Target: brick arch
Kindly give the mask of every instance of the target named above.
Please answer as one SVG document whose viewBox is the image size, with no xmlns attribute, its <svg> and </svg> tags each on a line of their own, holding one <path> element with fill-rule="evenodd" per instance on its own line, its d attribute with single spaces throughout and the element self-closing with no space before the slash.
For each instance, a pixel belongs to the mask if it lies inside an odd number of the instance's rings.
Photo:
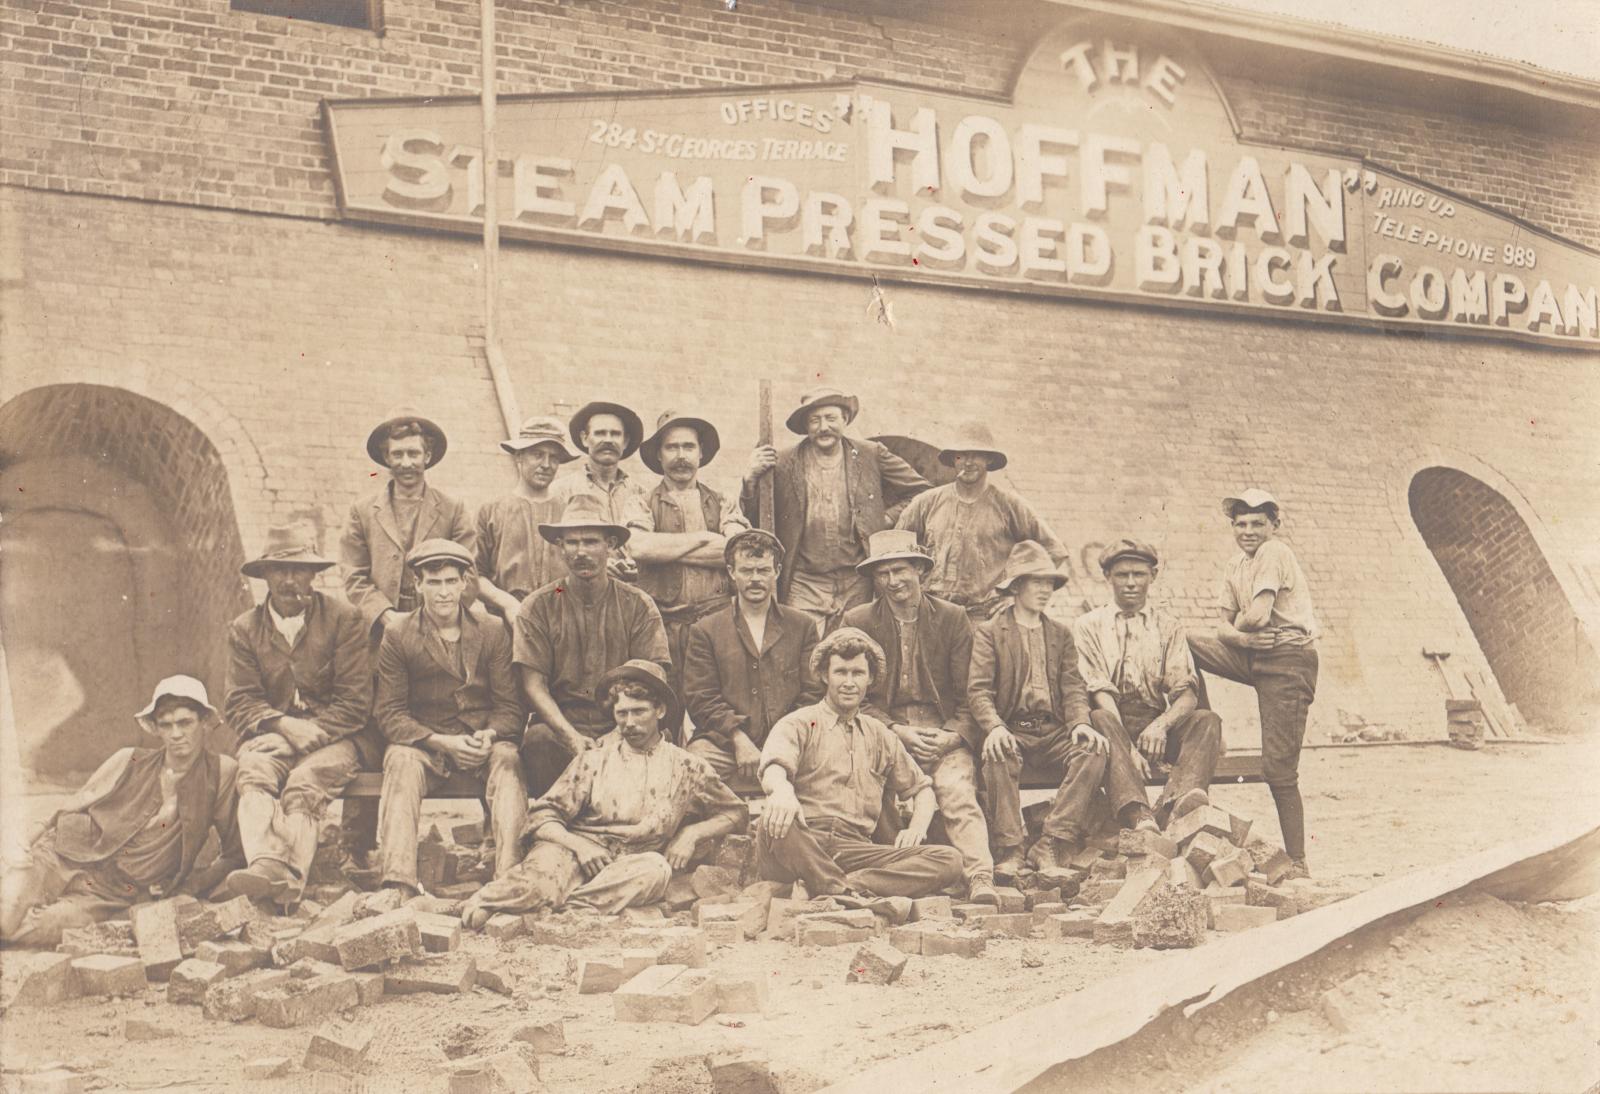
<svg viewBox="0 0 1600 1094">
<path fill-rule="evenodd" d="M 1411 478 L 1407 504 L 1419 533 L 1439 564 L 1505 696 L 1532 719 L 1558 725 L 1566 724 L 1587 699 L 1600 678 L 1600 661 L 1574 609 L 1528 525 L 1509 499 L 1481 480 L 1453 467 L 1437 466 L 1421 469 Z"/>
</svg>

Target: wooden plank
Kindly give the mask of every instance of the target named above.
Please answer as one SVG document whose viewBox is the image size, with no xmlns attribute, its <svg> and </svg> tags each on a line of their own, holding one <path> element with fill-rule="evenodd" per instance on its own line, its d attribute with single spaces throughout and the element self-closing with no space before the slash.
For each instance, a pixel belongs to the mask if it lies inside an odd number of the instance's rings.
<svg viewBox="0 0 1600 1094">
<path fill-rule="evenodd" d="M 762 475 L 757 487 L 758 509 L 758 527 L 768 531 L 775 531 L 774 502 L 774 473 Z M 772 397 L 771 380 L 763 379 L 759 382 L 758 445 L 773 445 Z"/>
</svg>

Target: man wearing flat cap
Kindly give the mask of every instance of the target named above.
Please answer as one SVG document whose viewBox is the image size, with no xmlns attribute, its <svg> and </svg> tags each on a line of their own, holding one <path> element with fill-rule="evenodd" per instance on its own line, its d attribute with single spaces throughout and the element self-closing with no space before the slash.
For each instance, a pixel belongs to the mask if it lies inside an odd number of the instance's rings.
<svg viewBox="0 0 1600 1094">
<path fill-rule="evenodd" d="M 462 503 L 426 483 L 426 472 L 443 458 L 448 443 L 445 434 L 434 422 L 405 407 L 394 412 L 370 433 L 366 452 L 375 462 L 389 470 L 389 480 L 375 495 L 353 505 L 340 547 L 346 595 L 361 613 L 376 646 L 384 626 L 417 609 L 414 570 L 404 562 L 414 546 L 434 537 L 459 543 L 470 551 L 476 547 L 476 534 Z"/>
<path fill-rule="evenodd" d="M 480 507 L 476 519 L 478 587 L 481 598 L 509 623 L 522 601 L 534 590 L 560 577 L 564 571 L 558 550 L 538 535 L 538 525 L 556 520 L 565 504 L 551 488 L 561 467 L 579 458 L 568 446 L 565 426 L 554 416 L 534 416 L 524 422 L 517 436 L 500 444 L 512 458 L 518 479 L 514 491 Z"/>
<path fill-rule="evenodd" d="M 379 823 L 382 884 L 415 894 L 418 890 L 417 865 L 421 803 L 428 793 L 453 776 L 481 791 L 495 839 L 497 877 L 518 863 L 528 799 L 517 752 L 524 721 L 511 662 L 511 643 L 505 627 L 480 620 L 463 608 L 462 596 L 474 562 L 470 550 L 449 540 L 431 539 L 417 545 L 407 559 L 415 573 L 421 606 L 387 627 L 380 650 L 375 717 L 389 744 L 384 758 Z"/>
<path fill-rule="evenodd" d="M 939 461 L 957 472 L 954 481 L 916 495 L 902 511 L 895 526 L 913 532 L 930 551 L 933 565 L 925 585 L 929 594 L 964 607 L 975 623 L 990 618 L 1008 599 L 995 591 L 1010 552 L 1018 541 L 1031 540 L 1043 545 L 1058 569 L 1069 553 L 1067 548 L 1024 498 L 991 482 L 989 475 L 1007 466 L 1007 455 L 998 449 L 986 424 L 969 422 L 938 455 Z"/>
<path fill-rule="evenodd" d="M 263 580 L 268 591 L 260 604 L 233 620 L 228 633 L 229 663 L 223 714 L 238 740 L 238 828 L 248 866 L 227 878 L 231 892 L 290 906 L 299 902 L 317 844 L 320 818 L 362 766 L 377 767 L 382 748 L 362 739 L 372 702 L 372 675 L 367 631 L 360 613 L 352 604 L 312 587 L 315 575 L 336 563 L 318 556 L 313 529 L 304 524 L 270 528 L 264 553 L 240 567 L 244 576 Z"/>
<path fill-rule="evenodd" d="M 529 812 L 528 829 L 535 841 L 525 860 L 505 877 L 489 883 L 468 901 L 463 919 L 477 928 L 494 912 L 522 913 L 581 906 L 607 915 L 663 899 L 673 872 L 686 870 L 702 843 L 745 828 L 749 810 L 708 765 L 670 742 L 683 715 L 679 701 L 659 664 L 634 659 L 603 675 L 594 698 L 611 713 L 616 729 L 574 760 Z"/>
<path fill-rule="evenodd" d="M 1011 875 L 1022 865 L 1026 832 L 1021 810 L 1020 781 L 1024 762 L 1060 781 L 1036 844 L 1026 850 L 1026 858 L 1036 869 L 1065 868 L 1088 838 L 1096 792 L 1113 789 L 1107 778 L 1111 746 L 1106 736 L 1094 727 L 1071 631 L 1044 613 L 1050 599 L 1065 580 L 1042 545 L 1025 540 L 1014 548 L 997 588 L 1012 599 L 994 617 L 978 626 L 973 643 L 969 691 L 971 712 L 984 734 L 981 758 L 998 874 Z M 1148 807 L 1141 783 L 1125 801 L 1112 796 L 1111 806 L 1119 815 Z M 1138 825 L 1154 829 L 1154 821 L 1141 816 Z"/>
<path fill-rule="evenodd" d="M 776 588 L 784 557 L 783 545 L 768 531 L 753 528 L 730 537 L 724 551 L 726 571 L 734 587 L 733 601 L 688 629 L 684 658 L 685 703 L 696 728 L 687 750 L 709 762 L 721 777 L 756 778 L 761 749 L 775 721 L 800 706 L 815 703 L 821 696 L 820 684 L 808 667 L 817 639 L 815 621 L 800 611 L 776 603 Z"/>
<path fill-rule="evenodd" d="M 625 526 L 648 507 L 647 491 L 619 465 L 638 450 L 644 437 L 642 421 L 634 411 L 618 403 L 595 400 L 580 408 L 569 421 L 569 433 L 574 443 L 587 457 L 579 465 L 556 480 L 551 492 L 564 503 L 579 493 L 588 493 L 598 501 L 601 513 L 610 523 Z M 609 565 L 614 575 L 630 581 L 637 579 L 637 564 L 620 546 L 612 554 Z"/>
<path fill-rule="evenodd" d="M 749 524 L 734 500 L 698 481 L 699 469 L 713 460 L 721 445 L 716 429 L 706 420 L 668 412 L 661 416 L 656 431 L 639 446 L 641 461 L 663 478 L 647 497 L 646 506 L 627 521 L 630 554 L 639 566 L 639 587 L 654 598 L 667 632 L 673 667 L 670 677 L 676 690 L 683 689 L 684 642 L 690 625 L 725 606 L 731 589 L 723 555 L 729 537 L 749 529 Z"/>
<path fill-rule="evenodd" d="M 608 672 L 630 660 L 651 660 L 667 670 L 670 660 L 666 636 L 658 610 L 648 594 L 610 574 L 607 560 L 629 540 L 629 530 L 605 517 L 596 496 L 581 492 L 570 497 L 560 521 L 539 525 L 540 536 L 560 549 L 567 575 L 536 591 L 521 603 L 513 624 L 514 657 L 524 697 L 533 715 L 523 739 L 523 758 L 529 787 L 537 797 L 550 787 L 573 756 L 581 754 L 612 728 L 611 712 L 594 698 L 600 679 Z"/>
<path fill-rule="evenodd" d="M 132 905 L 182 894 L 206 894 L 243 861 L 236 824 L 235 760 L 203 749 L 205 733 L 217 717 L 201 681 L 187 676 L 172 676 L 157 684 L 148 705 L 134 716 L 143 729 L 159 741 L 159 747 L 128 747 L 114 752 L 31 840 L 27 862 L 0 875 L 0 943 L 27 948 L 50 948 L 59 944 L 63 930 L 127 916 Z M 214 832 L 222 852 L 206 865 L 197 865 L 198 856 Z"/>
<path fill-rule="evenodd" d="M 1153 814 L 1161 825 L 1208 803 L 1208 787 L 1223 750 L 1221 720 L 1213 711 L 1198 709 L 1197 678 L 1185 627 L 1176 615 L 1149 602 L 1149 592 L 1159 569 L 1159 555 L 1150 544 L 1124 537 L 1104 548 L 1098 560 L 1112 595 L 1112 603 L 1078 616 L 1072 626 L 1081 668 L 1094 710 L 1095 726 L 1108 736 L 1118 757 L 1125 753 L 1132 760 L 1131 771 L 1119 761 L 1112 772 L 1113 780 L 1133 780 L 1141 794 L 1151 765 L 1170 765 L 1166 784 Z"/>
<path fill-rule="evenodd" d="M 779 581 L 781 601 L 812 616 L 824 629 L 836 623 L 845 610 L 872 599 L 871 582 L 855 568 L 866 556 L 867 539 L 874 533 L 892 527 L 907 501 L 931 485 L 907 463 L 879 443 L 845 436 L 845 430 L 858 414 L 859 399 L 832 387 L 807 392 L 785 422 L 790 431 L 804 437 L 799 443 L 780 454 L 769 444 L 756 447 L 744 477 L 741 500 L 746 516 L 757 519 L 757 485 L 762 475 L 774 474 L 774 527 L 789 560 Z"/>
<path fill-rule="evenodd" d="M 869 690 L 862 709 L 888 726 L 925 773 L 929 774 L 948 841 L 961 855 L 971 903 L 998 903 L 988 828 L 977 798 L 977 754 L 982 740 L 968 710 L 967 687 L 972 645 L 972 625 L 962 608 L 926 594 L 922 584 L 933 563 L 911 532 L 895 529 L 872 534 L 868 558 L 858 565 L 873 582 L 878 597 L 845 613 L 842 625 L 861 629 L 885 651 L 886 669 Z"/>
</svg>

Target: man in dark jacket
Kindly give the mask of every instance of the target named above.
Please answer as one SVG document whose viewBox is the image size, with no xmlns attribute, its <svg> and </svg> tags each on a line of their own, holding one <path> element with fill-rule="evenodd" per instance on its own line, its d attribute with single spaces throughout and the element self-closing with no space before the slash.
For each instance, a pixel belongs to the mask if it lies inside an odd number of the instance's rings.
<svg viewBox="0 0 1600 1094">
<path fill-rule="evenodd" d="M 460 601 L 474 556 L 460 544 L 437 539 L 418 544 L 407 561 L 416 571 L 420 608 L 387 627 L 380 652 L 375 717 L 389 744 L 384 758 L 379 823 L 382 884 L 417 892 L 416 862 L 421 804 L 428 791 L 457 772 L 481 784 L 495 838 L 497 877 L 517 864 L 527 811 L 527 794 L 521 771 L 518 746 L 524 721 L 511 662 L 510 638 L 498 622 L 481 622 L 464 609 Z"/>
<path fill-rule="evenodd" d="M 230 875 L 227 885 L 235 893 L 285 904 L 298 903 L 317 847 L 319 821 L 330 801 L 340 794 L 363 764 L 376 766 L 382 748 L 361 748 L 360 735 L 368 719 L 372 688 L 367 633 L 358 609 L 311 587 L 316 574 L 336 564 L 317 555 L 313 531 L 305 524 L 270 529 L 264 554 L 241 567 L 244 576 L 265 580 L 268 592 L 260 604 L 235 619 L 229 628 L 229 666 L 223 716 L 239 741 L 239 832 L 249 866 Z"/>
<path fill-rule="evenodd" d="M 844 611 L 871 599 L 872 583 L 855 568 L 865 557 L 868 537 L 892 526 L 907 501 L 931 485 L 903 460 L 878 443 L 846 437 L 844 431 L 859 412 L 859 399 L 831 387 L 809 391 L 786 421 L 787 428 L 805 439 L 780 454 L 769 444 L 755 449 L 743 481 L 741 502 L 748 517 L 757 518 L 757 484 L 762 476 L 773 472 L 775 532 L 784 546 L 788 563 L 779 581 L 781 602 L 809 614 L 826 630 L 835 625 Z"/>
<path fill-rule="evenodd" d="M 732 603 L 690 627 L 685 649 L 684 700 L 696 729 L 687 751 L 708 761 L 724 780 L 736 774 L 754 780 L 759 769 L 761 749 L 773 723 L 792 710 L 821 700 L 821 685 L 808 668 L 817 639 L 815 623 L 807 614 L 775 603 L 775 591 L 784 556 L 783 546 L 770 532 L 749 529 L 729 539 L 725 551 L 726 569 L 736 591 Z"/>
<path fill-rule="evenodd" d="M 27 863 L 6 871 L 0 882 L 0 941 L 20 947 L 49 948 L 60 943 L 62 930 L 126 916 L 132 905 L 181 894 L 205 894 L 243 860 L 235 821 L 237 764 L 229 757 L 204 751 L 203 740 L 216 715 L 201 681 L 176 675 L 159 682 L 148 705 L 135 716 L 145 730 L 161 739 L 162 748 L 126 747 L 111 755 L 33 840 Z M 197 856 L 214 831 L 222 849 L 217 859 L 197 869 Z"/>
<path fill-rule="evenodd" d="M 888 667 L 868 691 L 863 710 L 888 725 L 923 771 L 929 775 L 950 844 L 961 854 L 971 902 L 997 903 L 988 828 L 977 800 L 977 729 L 968 712 L 966 688 L 972 645 L 972 626 L 963 608 L 924 594 L 921 584 L 933 562 L 911 531 L 891 530 L 874 533 L 869 542 L 869 557 L 859 565 L 870 575 L 879 595 L 873 602 L 846 611 L 842 625 L 861 629 L 884 649 Z"/>
</svg>

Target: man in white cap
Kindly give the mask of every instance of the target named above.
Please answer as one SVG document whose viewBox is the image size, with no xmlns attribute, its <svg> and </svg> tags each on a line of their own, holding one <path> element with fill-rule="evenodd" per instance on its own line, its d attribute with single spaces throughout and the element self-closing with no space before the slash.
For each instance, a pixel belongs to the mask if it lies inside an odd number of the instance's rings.
<svg viewBox="0 0 1600 1094">
<path fill-rule="evenodd" d="M 625 523 L 630 533 L 628 551 L 639 566 L 639 586 L 655 600 L 667 632 L 673 667 L 670 677 L 676 690 L 683 691 L 684 646 L 688 629 L 695 622 L 726 606 L 731 589 L 723 555 L 728 538 L 749 529 L 749 524 L 734 500 L 699 481 L 699 469 L 713 460 L 721 445 L 716 429 L 707 420 L 668 412 L 661 416 L 656 431 L 640 445 L 639 453 L 643 464 L 663 478 L 649 494 L 644 508 Z"/>
<path fill-rule="evenodd" d="M 463 608 L 462 597 L 473 563 L 472 553 L 460 544 L 433 538 L 414 547 L 407 562 L 416 572 L 420 607 L 386 628 L 379 658 L 375 717 L 389 745 L 384 757 L 379 822 L 382 885 L 415 894 L 419 890 L 417 865 L 421 804 L 428 792 L 458 773 L 482 792 L 495 840 L 497 877 L 519 862 L 528 797 L 520 767 L 518 745 L 524 721 L 512 667 L 510 638 L 504 626 L 479 620 Z"/>
<path fill-rule="evenodd" d="M 1309 877 L 1306 861 L 1304 808 L 1298 785 L 1298 765 L 1310 705 L 1314 699 L 1319 667 L 1316 640 L 1320 633 L 1307 580 L 1291 548 L 1275 537 L 1281 523 L 1281 506 L 1269 492 L 1250 488 L 1222 501 L 1239 552 L 1225 570 L 1219 604 L 1220 624 L 1214 633 L 1190 632 L 1189 643 L 1197 668 L 1252 687 L 1256 691 L 1261 728 L 1263 778 L 1273 795 L 1286 850 L 1293 863 L 1292 877 Z"/>
<path fill-rule="evenodd" d="M 619 465 L 636 452 L 643 440 L 643 424 L 638 415 L 626 406 L 608 401 L 592 401 L 579 409 L 570 420 L 569 433 L 574 443 L 587 457 L 577 467 L 556 480 L 551 492 L 564 504 L 578 493 L 589 494 L 597 500 L 601 513 L 612 523 L 625 526 L 648 506 L 647 491 Z M 637 563 L 620 547 L 612 552 L 608 565 L 613 575 L 630 582 L 638 577 Z"/>
<path fill-rule="evenodd" d="M 1071 625 L 1083 674 L 1094 710 L 1090 719 L 1114 744 L 1111 778 L 1143 793 L 1144 780 L 1154 765 L 1171 764 L 1166 783 L 1153 815 L 1161 824 L 1209 803 L 1208 788 L 1223 750 L 1221 720 L 1214 712 L 1198 708 L 1198 679 L 1189 649 L 1187 629 L 1175 614 L 1149 602 L 1149 592 L 1157 574 L 1160 559 L 1153 545 L 1124 537 L 1102 549 L 1098 562 L 1112 593 L 1113 602 L 1079 616 Z"/>
<path fill-rule="evenodd" d="M 629 540 L 628 529 L 605 518 L 598 497 L 581 492 L 570 497 L 560 521 L 539 525 L 540 536 L 560 548 L 568 575 L 535 591 L 521 604 L 513 624 L 515 662 L 526 702 L 534 714 L 523 738 L 523 761 L 529 787 L 536 797 L 548 789 L 573 756 L 581 754 L 612 728 L 611 713 L 595 700 L 597 684 L 607 672 L 630 660 L 649 660 L 667 668 L 671 661 L 665 631 L 654 602 L 643 591 L 610 575 L 607 560 Z"/>
<path fill-rule="evenodd" d="M 558 519 L 565 503 L 551 488 L 562 466 L 579 458 L 568 446 L 564 424 L 554 416 L 535 416 L 525 420 L 516 438 L 501 442 L 502 449 L 512 456 L 518 478 L 514 491 L 480 507 L 476 517 L 478 587 L 481 598 L 509 624 L 521 602 L 534 590 L 560 577 L 564 571 L 558 550 L 537 534 L 538 525 Z"/>
<path fill-rule="evenodd" d="M 1024 498 L 989 481 L 990 474 L 1007 466 L 1007 455 L 998 449 L 986 424 L 969 422 L 938 456 L 941 463 L 956 470 L 955 480 L 917 495 L 902 511 L 895 526 L 914 532 L 931 553 L 933 564 L 926 583 L 928 593 L 964 607 L 975 623 L 990 618 L 1008 599 L 994 590 L 1015 544 L 1028 539 L 1042 544 L 1058 569 L 1067 557 L 1069 550 Z"/>
<path fill-rule="evenodd" d="M 855 568 L 866 556 L 867 540 L 873 533 L 891 528 L 907 501 L 931 485 L 905 461 L 879 443 L 847 437 L 844 432 L 859 412 L 859 399 L 834 388 L 823 387 L 807 392 L 785 422 L 789 430 L 804 439 L 781 454 L 770 444 L 756 447 L 743 480 L 741 504 L 752 521 L 758 517 L 757 484 L 763 475 L 774 474 L 774 528 L 789 560 L 779 581 L 780 601 L 812 616 L 825 631 L 847 610 L 872 598 L 871 582 Z"/>
<path fill-rule="evenodd" d="M 362 766 L 377 767 L 382 748 L 361 747 L 372 701 L 372 676 L 366 628 L 357 608 L 312 586 L 316 574 L 337 564 L 317 554 L 314 531 L 304 523 L 271 528 L 263 554 L 240 567 L 244 576 L 264 581 L 268 591 L 260 604 L 233 620 L 228 633 L 229 663 L 223 715 L 238 740 L 239 835 L 249 865 L 227 878 L 231 892 L 288 905 L 298 903 L 317 847 L 319 822 L 329 803 L 341 793 Z"/>
<path fill-rule="evenodd" d="M 467 902 L 464 918 L 469 926 L 481 926 L 494 911 L 522 913 L 581 906 L 606 915 L 662 900 L 673 872 L 686 870 L 702 843 L 745 828 L 748 809 L 706 763 L 671 743 L 683 714 L 678 700 L 659 664 L 634 659 L 602 676 L 595 699 L 611 711 L 617 729 L 577 757 L 532 808 L 526 825 L 535 842 L 524 861 L 506 876 L 489 883 Z"/>
<path fill-rule="evenodd" d="M 172 676 L 157 684 L 148 705 L 135 716 L 142 727 L 162 742 L 160 748 L 130 747 L 115 751 L 32 839 L 27 862 L 0 876 L 0 942 L 29 949 L 57 946 L 65 929 L 125 917 L 133 904 L 184 894 L 206 894 L 243 860 L 236 824 L 236 763 L 229 757 L 205 751 L 203 740 L 216 715 L 202 682 L 187 676 Z M 197 869 L 198 855 L 214 832 L 222 854 Z"/>
<path fill-rule="evenodd" d="M 912 532 L 894 529 L 873 533 L 861 570 L 869 575 L 878 594 L 874 600 L 845 612 L 843 626 L 859 628 L 883 649 L 887 666 L 868 691 L 863 711 L 886 724 L 930 778 L 949 843 L 961 854 L 970 903 L 997 903 L 994 862 L 989 848 L 989 830 L 977 798 L 977 754 L 983 740 L 968 710 L 967 691 L 973 631 L 966 613 L 957 606 L 924 593 L 922 582 L 933 563 Z"/>
</svg>

